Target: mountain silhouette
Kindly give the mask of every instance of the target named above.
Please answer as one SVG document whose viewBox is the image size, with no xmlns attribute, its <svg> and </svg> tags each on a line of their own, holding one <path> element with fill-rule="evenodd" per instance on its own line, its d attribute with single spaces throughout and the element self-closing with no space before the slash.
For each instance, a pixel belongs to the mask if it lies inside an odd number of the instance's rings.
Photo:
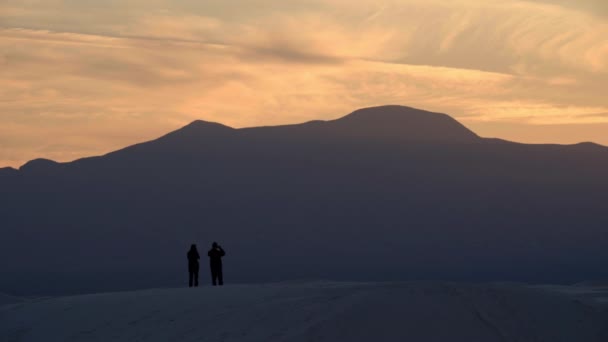
<svg viewBox="0 0 608 342">
<path fill-rule="evenodd" d="M 157 139 L 132 146 L 104 155 L 61 164 L 42 159 L 30 162 L 18 170 L 0 169 L 0 215 L 2 222 L 0 245 L 0 291 L 26 294 L 41 291 L 74 292 L 183 284 L 183 249 L 195 242 L 201 246 L 220 240 L 231 252 L 225 261 L 225 277 L 230 283 L 311 278 L 362 280 L 446 279 L 459 280 L 512 280 L 550 282 L 573 282 L 607 278 L 608 249 L 608 148 L 590 143 L 571 145 L 530 145 L 480 137 L 449 116 L 400 106 L 385 106 L 358 110 L 340 119 L 291 125 L 234 129 L 217 123 L 197 121 Z"/>
<path fill-rule="evenodd" d="M 244 135 L 262 135 L 266 137 L 280 135 L 289 140 L 298 139 L 320 139 L 333 141 L 338 140 L 346 141 L 351 140 L 374 142 L 382 141 L 405 142 L 474 142 L 479 140 L 476 134 L 472 132 L 452 118 L 444 114 L 433 113 L 402 106 L 383 106 L 358 110 L 340 119 L 329 121 L 312 121 L 304 124 L 268 127 L 258 127 L 239 130 Z"/>
<path fill-rule="evenodd" d="M 5 168 L 0 168 L 0 177 L 3 176 L 17 175 L 18 173 L 19 172 L 15 169 L 10 167 L 3 167 Z"/>
<path fill-rule="evenodd" d="M 479 140 L 478 136 L 455 120 L 447 115 L 428 112 L 400 106 L 384 106 L 358 110 L 340 119 L 325 124 L 332 134 L 341 134 L 358 138 L 382 138 L 409 141 L 471 142 Z"/>
<path fill-rule="evenodd" d="M 62 167 L 63 166 L 59 163 L 51 160 L 39 158 L 41 159 L 36 159 L 28 162 L 19 168 L 20 173 L 34 174 L 38 173 L 43 174 L 43 173 L 52 171 Z"/>
</svg>

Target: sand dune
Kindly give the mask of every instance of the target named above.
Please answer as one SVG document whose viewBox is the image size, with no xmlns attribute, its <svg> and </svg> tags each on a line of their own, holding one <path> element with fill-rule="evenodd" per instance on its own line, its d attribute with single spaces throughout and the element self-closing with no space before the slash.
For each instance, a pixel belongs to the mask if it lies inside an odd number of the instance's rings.
<svg viewBox="0 0 608 342">
<path fill-rule="evenodd" d="M 590 305 L 575 295 L 522 285 L 473 285 L 449 283 L 284 283 L 264 285 L 236 285 L 219 288 L 206 287 L 191 289 L 162 289 L 131 292 L 97 294 L 39 300 L 5 306 L 0 311 L 0 336 L 6 337 L 5 341 L 296 341 L 565 341 L 606 341 L 608 337 L 607 313 L 603 307 Z"/>
</svg>

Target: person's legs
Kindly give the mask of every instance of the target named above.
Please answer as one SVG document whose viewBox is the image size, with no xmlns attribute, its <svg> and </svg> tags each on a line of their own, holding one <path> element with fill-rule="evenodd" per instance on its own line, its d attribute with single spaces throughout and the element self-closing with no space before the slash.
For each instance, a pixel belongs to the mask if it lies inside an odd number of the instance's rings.
<svg viewBox="0 0 608 342">
<path fill-rule="evenodd" d="M 190 269 L 189 274 L 189 287 L 192 287 L 193 285 L 193 275 L 194 275 L 192 271 Z"/>
<path fill-rule="evenodd" d="M 199 269 L 197 269 L 199 268 L 195 269 L 194 274 L 194 286 L 197 287 L 198 287 L 199 283 Z"/>
<path fill-rule="evenodd" d="M 218 278 L 218 282 L 220 286 L 223 285 L 223 273 L 221 265 L 219 268 L 218 266 L 217 274 Z"/>
<path fill-rule="evenodd" d="M 217 285 L 217 272 L 216 268 L 212 266 L 211 269 L 212 281 L 212 285 L 215 286 Z"/>
</svg>

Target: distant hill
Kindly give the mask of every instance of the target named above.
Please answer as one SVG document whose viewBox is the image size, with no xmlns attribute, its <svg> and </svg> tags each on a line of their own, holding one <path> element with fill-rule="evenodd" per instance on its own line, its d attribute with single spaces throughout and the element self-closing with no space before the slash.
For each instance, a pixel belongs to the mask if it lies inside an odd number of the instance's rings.
<svg viewBox="0 0 608 342">
<path fill-rule="evenodd" d="M 18 171 L 18 170 L 15 169 L 10 167 L 3 167 L 5 168 L 0 168 L 0 177 L 4 176 L 5 177 L 15 175 L 17 175 Z"/>
<path fill-rule="evenodd" d="M 226 281 L 261 281 L 308 278 L 366 280 L 441 279 L 571 282 L 608 278 L 608 148 L 592 144 L 562 145 L 529 145 L 479 137 L 449 116 L 398 106 L 362 109 L 337 120 L 311 122 L 295 125 L 238 129 L 200 120 L 162 137 L 101 156 L 64 163 L 36 159 L 19 169 L 0 169 L 0 216 L 2 220 L 0 246 L 1 289 L 14 293 L 89 291 L 175 285 L 183 282 L 185 253 L 190 243 L 198 243 L 202 251 L 215 240 L 226 246 Z"/>
</svg>

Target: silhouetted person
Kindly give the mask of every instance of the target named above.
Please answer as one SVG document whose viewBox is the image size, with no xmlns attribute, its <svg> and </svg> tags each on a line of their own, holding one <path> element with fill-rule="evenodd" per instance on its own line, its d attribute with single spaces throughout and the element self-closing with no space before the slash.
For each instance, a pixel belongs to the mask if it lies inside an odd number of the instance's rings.
<svg viewBox="0 0 608 342">
<path fill-rule="evenodd" d="M 189 287 L 196 286 L 198 286 L 199 281 L 199 262 L 200 256 L 197 249 L 196 245 L 192 244 L 190 249 L 187 254 L 188 261 L 189 281 Z"/>
<path fill-rule="evenodd" d="M 221 258 L 226 254 L 220 245 L 215 242 L 213 242 L 211 251 L 209 250 L 208 254 L 210 261 L 210 265 L 212 278 L 212 282 L 213 286 L 219 285 L 223 285 L 222 260 Z"/>
</svg>

